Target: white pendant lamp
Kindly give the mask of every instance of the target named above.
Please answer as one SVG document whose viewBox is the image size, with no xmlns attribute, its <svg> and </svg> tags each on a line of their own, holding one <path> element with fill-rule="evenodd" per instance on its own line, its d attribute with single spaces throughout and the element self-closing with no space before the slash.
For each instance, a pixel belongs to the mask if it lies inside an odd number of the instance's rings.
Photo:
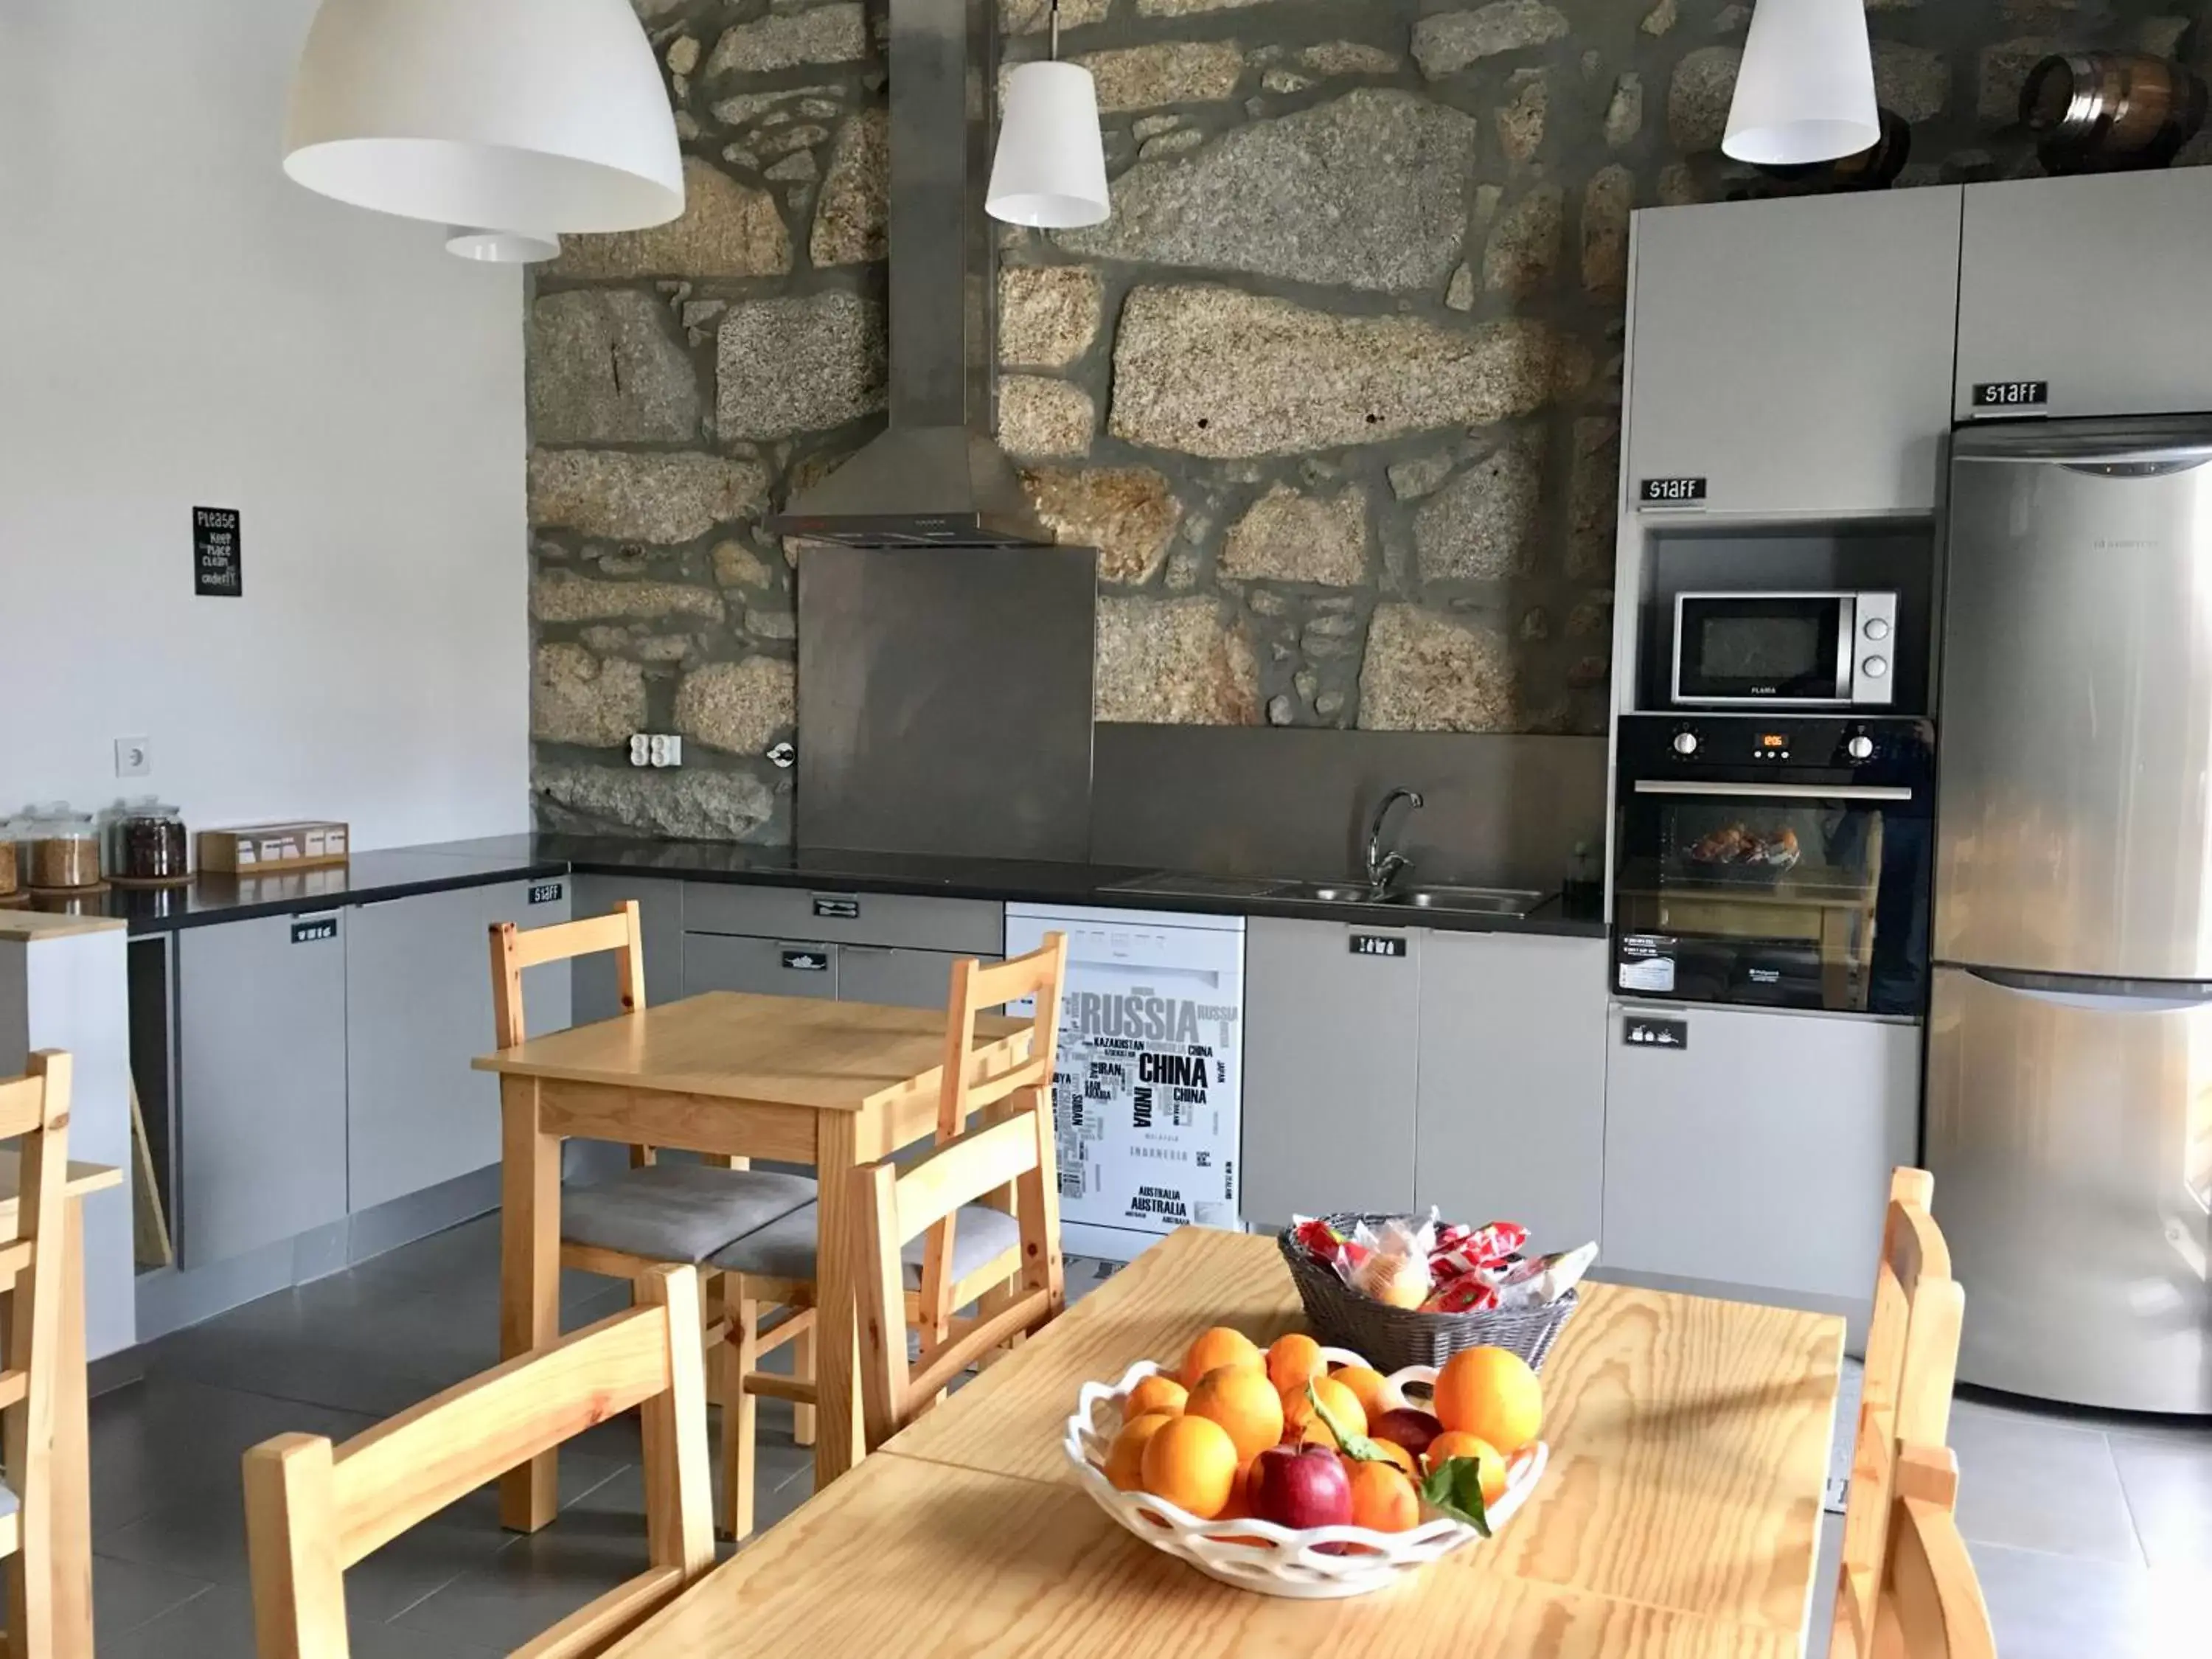
<svg viewBox="0 0 2212 1659">
<path fill-rule="evenodd" d="M 678 217 L 684 204 L 681 161 L 669 98 L 655 57 L 629 0 L 322 0 L 295 75 L 284 143 L 284 170 L 301 185 L 353 205 L 453 225 L 544 227 L 555 232 L 605 232 L 646 228 Z"/>
<path fill-rule="evenodd" d="M 457 226 L 448 227 L 445 248 L 457 257 L 477 262 L 501 264 L 526 264 L 548 261 L 557 258 L 562 247 L 557 235 Z"/>
<path fill-rule="evenodd" d="M 1880 129 L 1863 0 L 1758 0 L 1750 24 L 1722 148 L 1731 158 L 1762 166 L 1796 165 L 1834 160 L 1865 150 L 1879 140 Z"/>
<path fill-rule="evenodd" d="M 986 197 L 986 211 L 1004 222 L 1046 228 L 1079 228 L 1103 222 L 1111 214 L 1095 82 L 1089 70 L 1058 61 L 1059 4 L 1052 0 L 1050 46 L 1052 60 L 1016 66 L 1006 81 L 1001 125 Z"/>
</svg>

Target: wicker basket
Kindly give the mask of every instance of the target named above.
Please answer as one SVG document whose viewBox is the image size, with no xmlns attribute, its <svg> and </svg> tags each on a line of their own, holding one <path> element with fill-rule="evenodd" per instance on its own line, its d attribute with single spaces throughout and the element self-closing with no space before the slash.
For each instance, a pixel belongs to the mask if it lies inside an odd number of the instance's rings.
<svg viewBox="0 0 2212 1659">
<path fill-rule="evenodd" d="M 1369 1356 L 1372 1365 L 1387 1373 L 1413 1365 L 1441 1366 L 1454 1352 L 1477 1346 L 1493 1346 L 1516 1352 L 1539 1372 L 1559 1334 L 1578 1304 L 1578 1291 L 1571 1289 L 1556 1303 L 1535 1309 L 1431 1314 L 1390 1307 L 1348 1286 L 1333 1267 L 1313 1259 L 1286 1228 L 1277 1240 L 1298 1290 L 1313 1333 L 1323 1343 L 1352 1349 Z M 1389 1217 L 1345 1212 L 1322 1218 L 1335 1231 L 1348 1236 L 1361 1220 L 1376 1226 Z"/>
</svg>

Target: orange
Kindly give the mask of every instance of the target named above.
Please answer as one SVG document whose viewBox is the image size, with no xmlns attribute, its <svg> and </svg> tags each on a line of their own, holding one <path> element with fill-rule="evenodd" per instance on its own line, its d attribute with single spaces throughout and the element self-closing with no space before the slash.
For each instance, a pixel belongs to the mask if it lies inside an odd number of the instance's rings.
<svg viewBox="0 0 2212 1659">
<path fill-rule="evenodd" d="M 1261 1451 L 1279 1443 L 1284 1433 L 1284 1403 L 1261 1370 L 1239 1364 L 1224 1364 L 1207 1372 L 1189 1393 L 1186 1410 L 1191 1415 L 1209 1419 L 1227 1430 L 1236 1447 L 1239 1463 L 1249 1462 Z"/>
<path fill-rule="evenodd" d="M 1346 1366 L 1331 1372 L 1332 1378 L 1351 1390 L 1358 1400 L 1366 1420 L 1373 1422 L 1390 1406 L 1386 1380 L 1381 1373 L 1364 1366 Z"/>
<path fill-rule="evenodd" d="M 1141 1457 L 1141 1490 L 1202 1519 L 1215 1519 L 1229 1504 L 1241 1462 L 1227 1430 L 1207 1418 L 1187 1414 L 1168 1418 L 1148 1436 Z"/>
<path fill-rule="evenodd" d="M 1242 1333 L 1228 1327 L 1212 1328 L 1195 1339 L 1188 1351 L 1178 1377 L 1186 1389 L 1192 1388 L 1209 1371 L 1231 1364 L 1264 1369 L 1264 1358 L 1257 1346 Z"/>
<path fill-rule="evenodd" d="M 1111 1485 L 1120 1491 L 1129 1492 L 1142 1490 L 1142 1459 L 1146 1444 L 1157 1431 L 1171 1419 L 1166 1414 L 1140 1415 L 1128 1419 L 1111 1443 L 1103 1468 Z"/>
<path fill-rule="evenodd" d="M 1268 1379 L 1279 1391 L 1296 1387 L 1327 1370 L 1319 1344 L 1310 1336 L 1298 1332 L 1280 1336 L 1267 1351 L 1266 1359 Z"/>
<path fill-rule="evenodd" d="M 1445 1428 L 1477 1435 L 1509 1458 L 1536 1438 L 1542 1423 L 1542 1392 L 1535 1374 L 1518 1355 L 1495 1346 L 1477 1346 L 1453 1355 L 1435 1379 L 1433 1411 Z"/>
<path fill-rule="evenodd" d="M 1411 1476 L 1417 1474 L 1415 1461 L 1412 1454 L 1404 1447 L 1391 1442 L 1376 1440 L 1369 1443 L 1390 1463 Z M 1351 1460 L 1346 1453 L 1347 1463 L 1361 1460 Z"/>
<path fill-rule="evenodd" d="M 1315 1410 L 1304 1384 L 1284 1392 L 1281 1397 L 1285 1432 L 1295 1433 L 1303 1443 L 1336 1444 L 1334 1436 Z M 1366 1414 L 1357 1395 L 1336 1377 L 1312 1378 L 1310 1386 L 1340 1424 L 1352 1432 L 1364 1434 L 1367 1424 Z"/>
<path fill-rule="evenodd" d="M 1493 1503 L 1504 1494 L 1507 1483 L 1507 1464 L 1493 1445 L 1477 1436 L 1459 1431 L 1448 1431 L 1433 1439 L 1424 1455 L 1425 1466 L 1432 1470 L 1455 1458 L 1472 1458 L 1477 1461 L 1479 1483 L 1486 1505 Z"/>
<path fill-rule="evenodd" d="M 1125 1421 L 1151 1413 L 1180 1414 L 1187 1408 L 1188 1393 L 1184 1386 L 1165 1373 L 1155 1373 L 1140 1379 L 1122 1404 Z"/>
<path fill-rule="evenodd" d="M 1410 1530 L 1419 1521 L 1419 1501 L 1411 1478 L 1391 1464 L 1363 1461 L 1349 1470 L 1352 1510 L 1352 1524 L 1383 1532 Z"/>
<path fill-rule="evenodd" d="M 1249 1460 L 1239 1465 L 1233 1480 L 1230 1496 L 1223 1509 L 1214 1518 L 1218 1519 L 1236 1519 L 1250 1518 L 1253 1514 L 1250 1501 L 1250 1478 L 1254 1464 Z"/>
</svg>

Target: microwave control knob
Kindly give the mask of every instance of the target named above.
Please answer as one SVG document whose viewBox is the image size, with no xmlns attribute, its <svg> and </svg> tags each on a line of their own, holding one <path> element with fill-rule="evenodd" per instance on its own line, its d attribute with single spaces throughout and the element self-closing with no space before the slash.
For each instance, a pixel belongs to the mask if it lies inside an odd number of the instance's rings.
<svg viewBox="0 0 2212 1659">
<path fill-rule="evenodd" d="M 1851 736 L 1846 742 L 1845 752 L 1852 761 L 1865 761 L 1873 756 L 1875 745 L 1872 738 L 1863 734 Z"/>
<path fill-rule="evenodd" d="M 1871 641 L 1879 641 L 1887 638 L 1890 632 L 1890 623 L 1881 617 L 1870 617 L 1863 625 L 1863 631 L 1864 637 Z"/>
<path fill-rule="evenodd" d="M 1698 739 L 1693 732 L 1686 731 L 1676 733 L 1672 741 L 1673 751 L 1679 756 L 1686 757 L 1693 755 L 1698 748 Z"/>
<path fill-rule="evenodd" d="M 1868 679 L 1880 679 L 1887 676 L 1889 665 L 1886 657 L 1877 654 L 1866 657 L 1861 664 L 1861 671 Z"/>
</svg>

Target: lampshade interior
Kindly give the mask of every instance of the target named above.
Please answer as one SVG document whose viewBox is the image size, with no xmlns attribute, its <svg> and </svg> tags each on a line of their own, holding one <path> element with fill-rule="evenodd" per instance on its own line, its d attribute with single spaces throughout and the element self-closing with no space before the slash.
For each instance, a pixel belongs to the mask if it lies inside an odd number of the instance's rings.
<svg viewBox="0 0 2212 1659">
<path fill-rule="evenodd" d="M 1039 228 L 1077 228 L 1102 223 L 1110 216 L 1109 204 L 1067 194 L 1041 192 L 1025 192 L 991 198 L 986 207 L 990 216 L 1004 222 Z"/>
<path fill-rule="evenodd" d="M 1881 136 L 1878 125 L 1844 119 L 1803 119 L 1745 128 L 1728 133 L 1722 148 L 1729 157 L 1758 166 L 1791 166 L 1831 161 L 1860 153 L 1875 144 Z"/>
<path fill-rule="evenodd" d="M 683 212 L 683 193 L 630 172 L 580 159 L 510 147 L 471 143 L 449 139 L 376 137 L 335 140 L 306 145 L 285 156 L 285 170 L 295 181 L 325 196 L 367 209 L 446 223 L 550 225 L 565 231 L 595 232 L 665 222 Z"/>
</svg>

